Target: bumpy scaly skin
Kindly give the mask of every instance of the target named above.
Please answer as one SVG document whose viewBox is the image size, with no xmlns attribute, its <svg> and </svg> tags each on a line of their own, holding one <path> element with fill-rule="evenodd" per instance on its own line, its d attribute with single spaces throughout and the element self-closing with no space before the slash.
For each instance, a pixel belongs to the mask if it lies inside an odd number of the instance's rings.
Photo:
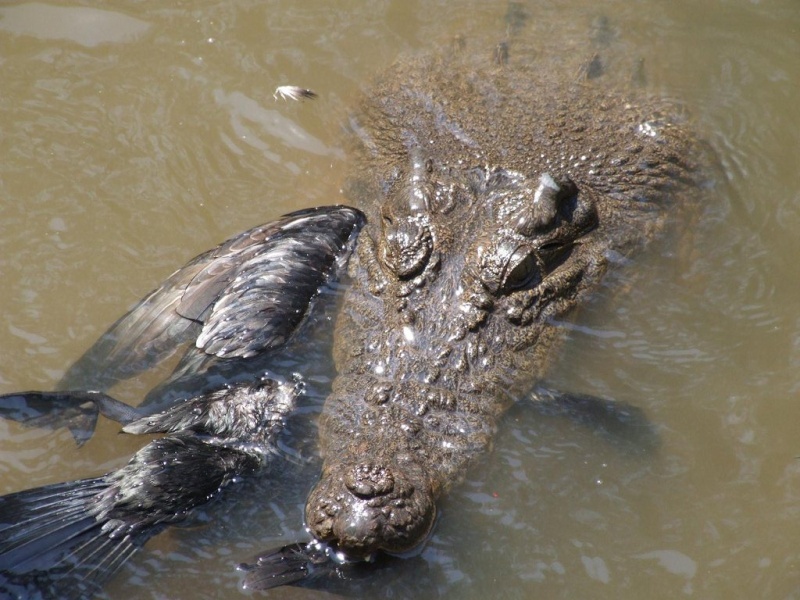
<svg viewBox="0 0 800 600">
<path fill-rule="evenodd" d="M 463 477 L 468 466 L 490 447 L 499 415 L 545 371 L 559 336 L 557 325 L 599 281 L 611 260 L 639 248 L 661 230 L 680 197 L 697 193 L 699 149 L 649 101 L 628 99 L 587 80 L 579 64 L 564 58 L 562 46 L 528 52 L 512 47 L 510 62 L 498 65 L 459 48 L 440 56 L 403 62 L 388 71 L 365 98 L 355 127 L 359 173 L 350 189 L 369 218 L 348 271 L 352 279 L 337 326 L 335 353 L 338 375 L 319 424 L 324 470 L 306 505 L 306 519 L 312 534 L 354 557 L 378 551 L 408 552 L 425 540 L 435 519 L 437 499 Z"/>
</svg>

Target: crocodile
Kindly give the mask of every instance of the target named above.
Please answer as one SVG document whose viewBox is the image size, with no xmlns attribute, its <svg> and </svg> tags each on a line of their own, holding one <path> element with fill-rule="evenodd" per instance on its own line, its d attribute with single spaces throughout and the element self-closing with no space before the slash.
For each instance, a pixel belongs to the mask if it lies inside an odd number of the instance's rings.
<svg viewBox="0 0 800 600">
<path fill-rule="evenodd" d="M 0 570 L 14 586 L 49 585 L 76 565 L 43 567 L 38 552 L 58 547 L 75 549 L 48 528 L 46 542 L 31 531 L 36 518 L 71 515 L 80 520 L 81 542 L 96 540 L 105 562 L 90 569 L 92 594 L 134 550 L 165 526 L 178 521 L 240 477 L 268 467 L 282 423 L 302 391 L 302 383 L 272 379 L 235 385 L 149 410 L 125 406 L 102 391 L 118 379 L 136 375 L 191 340 L 195 355 L 237 365 L 265 353 L 279 353 L 328 295 L 319 292 L 333 281 L 342 280 L 333 336 L 334 381 L 318 421 L 321 474 L 307 499 L 304 519 L 313 539 L 267 552 L 247 567 L 246 587 L 261 589 L 302 580 L 316 565 L 368 560 L 378 554 L 405 555 L 419 550 L 431 534 L 441 499 L 491 447 L 503 413 L 544 379 L 562 338 L 562 324 L 597 287 L 609 268 L 646 247 L 703 194 L 708 175 L 704 144 L 682 123 L 673 107 L 605 73 L 606 65 L 589 51 L 587 61 L 562 40 L 504 43 L 478 53 L 459 38 L 439 52 L 400 60 L 377 78 L 359 101 L 349 125 L 352 172 L 345 192 L 354 205 L 302 210 L 237 236 L 188 263 L 113 326 L 67 374 L 59 392 L 10 393 L 0 400 L 2 414 L 32 424 L 67 423 L 81 442 L 91 433 L 98 412 L 123 423 L 126 433 L 166 433 L 139 452 L 125 468 L 100 478 L 24 491 L 0 499 L 0 522 L 12 514 L 18 525 L 0 529 Z M 193 494 L 168 485 L 195 472 L 208 461 L 213 477 Z M 73 388 L 90 374 L 96 378 L 86 393 Z M 55 496 L 62 503 L 43 511 L 41 501 Z M 168 458 L 172 471 L 152 468 Z"/>
</svg>

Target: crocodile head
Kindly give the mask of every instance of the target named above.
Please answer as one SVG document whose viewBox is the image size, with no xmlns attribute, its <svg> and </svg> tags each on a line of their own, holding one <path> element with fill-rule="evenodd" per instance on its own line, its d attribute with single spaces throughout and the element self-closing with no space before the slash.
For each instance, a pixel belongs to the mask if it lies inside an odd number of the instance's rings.
<svg viewBox="0 0 800 600">
<path fill-rule="evenodd" d="M 313 535 L 351 556 L 364 556 L 378 550 L 401 554 L 419 546 L 429 533 L 436 516 L 436 498 L 457 479 L 467 461 L 490 445 L 497 415 L 511 402 L 519 380 L 535 378 L 542 357 L 532 348 L 542 336 L 549 336 L 546 320 L 568 310 L 598 264 L 591 241 L 599 217 L 593 193 L 581 191 L 569 177 L 539 173 L 530 176 L 501 168 L 477 168 L 443 172 L 412 154 L 411 169 L 392 197 L 398 201 L 384 203 L 379 222 L 361 235 L 355 275 L 357 282 L 342 311 L 351 315 L 339 329 L 337 345 L 345 372 L 338 380 L 322 420 L 323 442 L 328 444 L 322 478 L 307 500 L 307 523 Z"/>
<path fill-rule="evenodd" d="M 631 101 L 604 86 L 572 81 L 553 69 L 542 69 L 543 56 L 516 66 L 476 69 L 470 57 L 457 55 L 399 62 L 368 94 L 354 123 L 357 164 L 349 193 L 368 217 L 348 267 L 350 278 L 337 319 L 333 350 L 338 374 L 319 421 L 323 473 L 306 504 L 306 522 L 313 536 L 350 556 L 363 556 L 379 550 L 401 554 L 420 546 L 431 530 L 438 499 L 465 475 L 468 466 L 490 447 L 501 414 L 545 375 L 569 314 L 598 284 L 609 264 L 647 244 L 673 216 L 682 196 L 697 189 L 697 143 L 647 99 Z"/>
</svg>

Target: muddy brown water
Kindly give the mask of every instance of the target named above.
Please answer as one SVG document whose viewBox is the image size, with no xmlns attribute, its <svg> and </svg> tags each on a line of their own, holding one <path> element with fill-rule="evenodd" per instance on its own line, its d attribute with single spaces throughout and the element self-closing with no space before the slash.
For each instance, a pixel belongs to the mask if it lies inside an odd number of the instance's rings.
<svg viewBox="0 0 800 600">
<path fill-rule="evenodd" d="M 549 1 L 519 2 L 528 17 L 552 24 L 549 35 L 569 35 L 602 14 L 611 18 L 613 39 L 630 57 L 644 59 L 649 91 L 684 102 L 693 124 L 716 149 L 723 169 L 717 189 L 688 237 L 635 260 L 630 273 L 613 277 L 567 331 L 568 340 L 550 380 L 553 386 L 615 398 L 641 407 L 659 432 L 659 447 L 646 453 L 567 419 L 541 415 L 522 404 L 509 413 L 496 448 L 446 502 L 435 534 L 420 557 L 326 590 L 277 589 L 268 597 L 293 598 L 339 593 L 353 596 L 485 598 L 800 598 L 800 189 L 798 150 L 800 146 L 800 4 L 795 0 Z M 144 2 L 2 3 L 0 16 L 0 392 L 52 388 L 67 366 L 121 313 L 186 260 L 235 233 L 299 207 L 341 202 L 340 183 L 347 166 L 340 139 L 348 105 L 373 74 L 396 58 L 463 34 L 504 37 L 506 1 L 199 1 Z M 149 544 L 107 589 L 112 598 L 237 598 L 236 564 L 259 551 L 302 536 L 302 506 L 313 470 L 287 466 L 208 515 L 208 523 L 164 533 Z M 142 444 L 103 421 L 94 440 L 77 450 L 66 432 L 25 429 L 0 420 L 0 493 L 100 473 L 120 465 Z M 283 83 L 312 87 L 321 97 L 313 103 L 274 101 L 272 91 Z M 116 395 L 135 404 L 166 372 L 162 370 L 121 387 Z M 312 388 L 322 390 L 330 373 L 312 370 Z"/>
</svg>

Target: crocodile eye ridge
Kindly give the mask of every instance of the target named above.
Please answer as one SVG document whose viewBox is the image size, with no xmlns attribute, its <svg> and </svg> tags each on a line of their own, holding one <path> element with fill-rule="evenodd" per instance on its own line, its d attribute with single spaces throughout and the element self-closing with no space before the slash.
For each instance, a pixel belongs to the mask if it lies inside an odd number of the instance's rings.
<svg viewBox="0 0 800 600">
<path fill-rule="evenodd" d="M 428 262 L 433 250 L 433 237 L 429 226 L 421 216 L 411 216 L 393 219 L 384 215 L 383 222 L 383 234 L 381 248 L 381 258 L 384 265 L 401 280 L 406 280 L 416 276 L 423 271 Z"/>
</svg>

